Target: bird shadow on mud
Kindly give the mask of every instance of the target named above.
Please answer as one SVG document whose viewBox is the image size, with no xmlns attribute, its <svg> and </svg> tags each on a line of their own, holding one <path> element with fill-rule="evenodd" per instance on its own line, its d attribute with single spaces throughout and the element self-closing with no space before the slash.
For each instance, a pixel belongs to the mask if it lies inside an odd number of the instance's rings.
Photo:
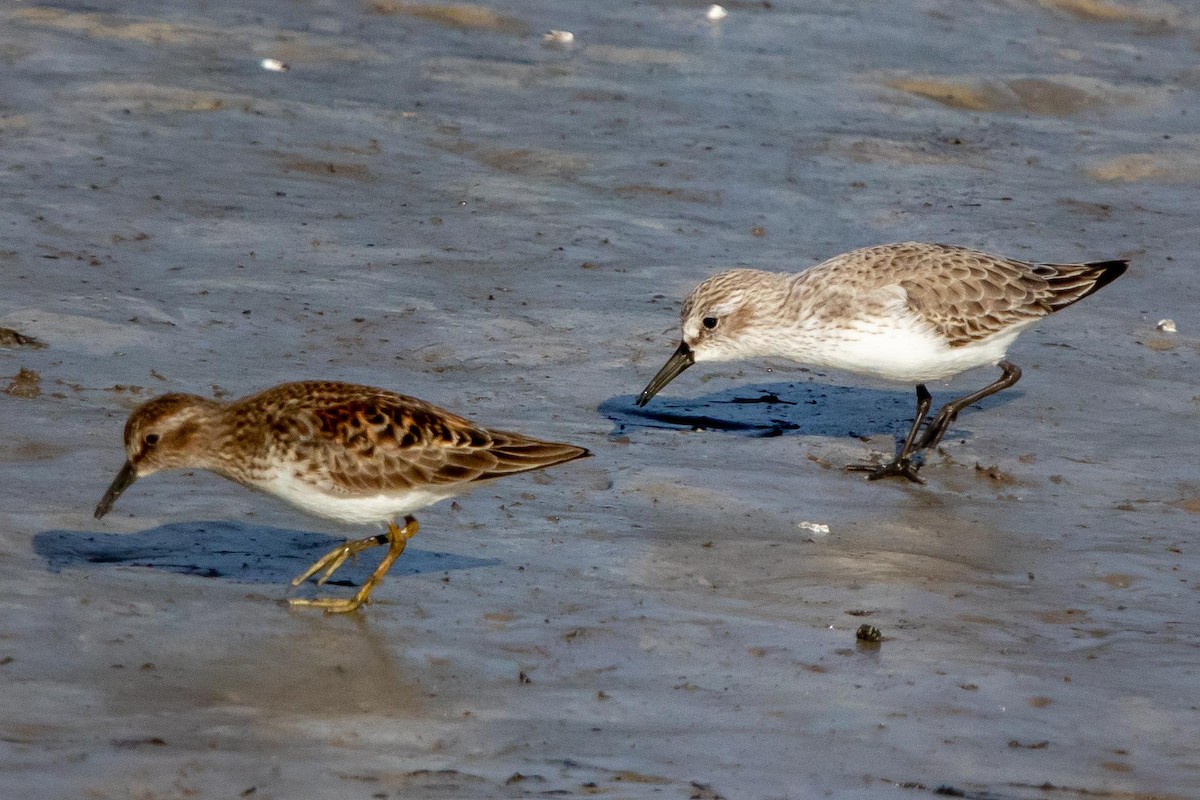
<svg viewBox="0 0 1200 800">
<path fill-rule="evenodd" d="M 33 536 L 33 547 L 52 573 L 72 569 L 107 569 L 117 566 L 132 566 L 246 583 L 278 584 L 288 582 L 345 539 L 324 534 L 221 521 L 176 522 L 135 533 L 103 533 L 57 530 L 43 532 Z M 486 559 L 417 549 L 410 546 L 389 572 L 389 577 L 493 566 L 500 563 L 498 559 Z M 346 563 L 326 585 L 343 586 L 361 585 L 379 563 L 373 548 Z M 380 559 L 385 554 L 386 547 L 377 548 Z"/>
<path fill-rule="evenodd" d="M 627 395 L 612 397 L 600 404 L 597 410 L 615 424 L 612 436 L 625 435 L 636 429 L 652 428 L 719 431 L 747 437 L 769 437 L 791 435 L 824 436 L 838 438 L 869 437 L 884 433 L 903 438 L 911 424 L 915 409 L 915 392 L 911 390 L 886 390 L 801 381 L 788 383 L 746 385 L 692 398 L 655 397 L 642 409 L 635 405 L 635 396 Z M 958 422 L 968 421 L 972 413 L 1018 399 L 1024 394 L 1018 390 L 1005 392 L 968 407 Z M 932 386 L 934 397 L 933 414 L 943 404 L 973 390 L 956 386 L 951 390 Z M 956 424 L 951 427 L 949 438 L 969 438 L 971 432 Z"/>
</svg>

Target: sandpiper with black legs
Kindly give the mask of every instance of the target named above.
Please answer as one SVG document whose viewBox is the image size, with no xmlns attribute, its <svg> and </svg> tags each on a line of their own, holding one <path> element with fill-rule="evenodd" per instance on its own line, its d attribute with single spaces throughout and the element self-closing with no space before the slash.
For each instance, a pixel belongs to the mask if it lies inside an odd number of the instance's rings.
<svg viewBox="0 0 1200 800">
<path fill-rule="evenodd" d="M 799 273 L 777 273 L 739 268 L 715 275 L 696 286 L 682 306 L 682 343 L 637 399 L 641 407 L 682 372 L 697 362 L 734 360 L 757 357 L 784 357 L 810 365 L 916 385 L 916 416 L 895 458 L 881 465 L 852 465 L 847 469 L 867 471 L 869 479 L 898 476 L 922 483 L 914 456 L 937 445 L 963 408 L 1018 382 L 1022 371 L 1006 359 L 1008 349 L 1017 336 L 1046 316 L 1085 298 L 1122 275 L 1128 266 L 1124 260 L 1066 264 L 1035 263 L 1000 257 L 956 246 L 909 242 L 853 250 Z M 926 385 L 983 365 L 1000 367 L 1002 375 L 982 389 L 945 404 L 922 433 L 933 400 Z"/>
</svg>

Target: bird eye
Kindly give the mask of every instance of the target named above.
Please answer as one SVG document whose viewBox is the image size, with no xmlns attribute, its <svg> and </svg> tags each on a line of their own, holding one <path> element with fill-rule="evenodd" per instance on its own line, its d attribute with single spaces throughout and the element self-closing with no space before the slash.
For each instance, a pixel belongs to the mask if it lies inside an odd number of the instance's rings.
<svg viewBox="0 0 1200 800">
<path fill-rule="evenodd" d="M 718 319 L 712 316 L 703 318 L 702 323 L 704 327 L 711 330 L 715 328 L 718 323 Z"/>
<path fill-rule="evenodd" d="M 158 443 L 159 439 L 159 435 L 155 433 L 147 433 L 144 438 L 144 443 L 149 446 L 152 446 Z"/>
</svg>

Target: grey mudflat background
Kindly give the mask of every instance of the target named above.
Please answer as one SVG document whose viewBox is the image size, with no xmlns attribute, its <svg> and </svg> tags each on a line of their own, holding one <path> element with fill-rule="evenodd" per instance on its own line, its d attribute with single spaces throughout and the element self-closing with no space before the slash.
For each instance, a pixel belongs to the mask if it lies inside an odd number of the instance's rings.
<svg viewBox="0 0 1200 800">
<path fill-rule="evenodd" d="M 101 3 L 8 2 L 0 12 L 0 324 L 43 344 L 0 343 L 0 736 L 0 794 L 7 798 L 770 798 L 927 796 L 942 786 L 978 799 L 1200 797 L 1200 475 L 1198 192 L 1200 188 L 1200 14 L 1192 3 L 1055 0 L 731 3 L 723 22 L 706 22 L 704 2 L 574 3 L 522 0 L 487 7 L 408 4 L 397 1 Z M 928 486 L 867 482 L 839 467 L 890 450 L 912 413 L 912 388 L 866 384 L 784 363 L 694 367 L 641 413 L 631 401 L 676 345 L 678 301 L 696 281 L 733 264 L 795 270 L 856 246 L 909 239 L 944 241 L 1042 261 L 1131 259 L 1128 276 L 1021 337 L 1010 356 L 1026 373 L 1019 386 L 966 413 L 924 471 Z M 90 514 L 121 462 L 120 427 L 132 406 L 165 390 L 234 396 L 301 377 L 355 380 L 414 394 L 489 424 L 589 446 L 595 458 L 493 485 L 419 515 L 424 529 L 363 613 L 338 618 L 286 607 L 287 581 L 339 538 L 368 532 L 317 521 L 205 473 L 161 475 L 135 485 L 101 523 Z M 993 379 L 986 369 L 932 390 L 941 401 Z M 878 648 L 855 644 L 861 623 L 883 630 Z M 569 47 L 546 46 L 546 29 L 573 31 Z M 361 581 L 376 562 L 365 557 L 342 577 Z"/>
</svg>

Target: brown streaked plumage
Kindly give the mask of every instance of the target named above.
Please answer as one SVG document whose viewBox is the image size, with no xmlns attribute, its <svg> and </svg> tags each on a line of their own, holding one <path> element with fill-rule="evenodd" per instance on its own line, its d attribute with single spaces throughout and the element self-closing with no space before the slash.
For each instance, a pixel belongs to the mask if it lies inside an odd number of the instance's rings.
<svg viewBox="0 0 1200 800">
<path fill-rule="evenodd" d="M 853 250 L 799 273 L 776 273 L 736 268 L 703 281 L 685 299 L 681 314 L 684 341 L 636 399 L 643 406 L 669 382 L 695 363 L 777 355 L 809 364 L 917 385 L 917 416 L 895 459 L 882 466 L 864 466 L 871 479 L 897 475 L 921 483 L 914 455 L 936 445 L 962 408 L 1018 382 L 1020 369 L 1005 360 L 1008 348 L 1019 333 L 1047 315 L 1079 301 L 1124 274 L 1128 264 L 1124 260 L 1071 264 L 1031 263 L 949 245 L 909 242 Z M 979 391 L 947 403 L 917 439 L 932 402 L 925 382 L 948 379 L 970 368 L 999 365 L 1003 376 Z"/>
<path fill-rule="evenodd" d="M 373 546 L 388 544 L 389 554 L 353 599 L 292 600 L 292 604 L 317 606 L 330 611 L 351 611 L 368 602 L 370 594 L 418 528 L 410 512 L 463 492 L 479 482 L 566 462 L 589 454 L 585 448 L 540 440 L 515 433 L 490 430 L 424 401 L 382 389 L 346 383 L 310 381 L 284 384 L 226 404 L 189 394 L 169 394 L 152 399 L 135 410 L 126 423 L 124 434 L 127 461 L 94 511 L 97 518 L 106 515 L 119 495 L 137 479 L 165 469 L 204 468 L 248 487 L 272 494 L 316 515 L 353 523 L 388 523 L 388 533 L 340 545 L 292 582 L 296 586 L 321 570 L 323 584 L 349 556 Z M 400 529 L 394 521 L 403 516 L 407 524 Z"/>
</svg>

